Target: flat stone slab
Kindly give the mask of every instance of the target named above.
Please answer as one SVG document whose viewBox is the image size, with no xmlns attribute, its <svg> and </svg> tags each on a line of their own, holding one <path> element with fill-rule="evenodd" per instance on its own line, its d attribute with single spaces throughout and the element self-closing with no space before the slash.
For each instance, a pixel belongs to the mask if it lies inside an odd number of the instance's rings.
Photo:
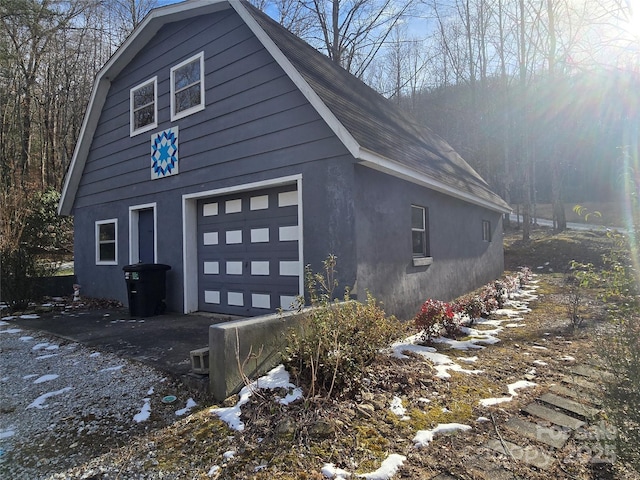
<svg viewBox="0 0 640 480">
<path fill-rule="evenodd" d="M 616 377 L 610 372 L 598 369 L 583 365 L 575 365 L 570 371 L 575 374 L 585 377 L 588 377 L 597 380 L 610 380 Z"/>
<path fill-rule="evenodd" d="M 513 473 L 500 466 L 495 465 L 495 460 L 491 456 L 485 455 L 479 455 L 471 458 L 465 465 L 467 472 L 472 474 L 474 478 L 485 480 L 513 480 Z"/>
<path fill-rule="evenodd" d="M 584 399 L 593 405 L 600 406 L 602 405 L 602 401 L 591 394 L 569 388 L 562 385 L 555 384 L 549 387 L 550 391 L 559 395 L 573 399 L 580 402 Z"/>
<path fill-rule="evenodd" d="M 568 384 L 580 387 L 586 389 L 594 391 L 602 391 L 601 387 L 597 384 L 590 381 L 583 377 L 579 376 L 573 376 L 565 375 L 561 377 L 561 381 Z"/>
<path fill-rule="evenodd" d="M 512 417 L 506 422 L 505 426 L 516 433 L 532 440 L 543 443 L 556 449 L 560 449 L 565 445 L 569 438 L 569 435 L 565 433 L 555 429 L 539 425 L 535 423 L 524 420 L 517 417 Z"/>
<path fill-rule="evenodd" d="M 511 442 L 493 439 L 487 442 L 487 447 L 508 457 L 535 467 L 545 471 L 550 468 L 554 462 L 554 458 L 547 454 L 537 447 L 532 446 L 522 447 Z M 505 445 L 507 450 L 505 450 Z"/>
<path fill-rule="evenodd" d="M 542 405 L 538 403 L 532 403 L 523 408 L 523 411 L 531 415 L 536 416 L 557 425 L 575 430 L 585 425 L 585 422 L 548 407 Z"/>
<path fill-rule="evenodd" d="M 537 399 L 543 402 L 554 406 L 584 418 L 594 418 L 599 412 L 599 410 L 589 407 L 577 402 L 557 395 L 552 393 L 546 393 Z"/>
</svg>

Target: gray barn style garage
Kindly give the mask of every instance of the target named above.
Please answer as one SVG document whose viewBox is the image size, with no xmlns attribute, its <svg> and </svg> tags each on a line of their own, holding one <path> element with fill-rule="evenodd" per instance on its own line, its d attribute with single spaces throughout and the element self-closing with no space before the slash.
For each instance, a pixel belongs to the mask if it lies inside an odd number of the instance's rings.
<svg viewBox="0 0 640 480">
<path fill-rule="evenodd" d="M 318 271 L 329 253 L 338 256 L 339 279 L 361 298 L 369 290 L 389 311 L 405 319 L 412 316 L 426 297 L 449 299 L 499 277 L 503 271 L 502 216 L 510 208 L 444 140 L 414 121 L 407 114 L 244 1 L 194 0 L 153 10 L 98 74 L 65 184 L 59 211 L 75 218 L 75 270 L 84 295 L 127 300 L 122 266 L 143 261 L 167 264 L 167 308 L 184 313 L 201 311 L 253 316 L 289 308 L 293 299 L 303 292 L 305 264 Z"/>
</svg>

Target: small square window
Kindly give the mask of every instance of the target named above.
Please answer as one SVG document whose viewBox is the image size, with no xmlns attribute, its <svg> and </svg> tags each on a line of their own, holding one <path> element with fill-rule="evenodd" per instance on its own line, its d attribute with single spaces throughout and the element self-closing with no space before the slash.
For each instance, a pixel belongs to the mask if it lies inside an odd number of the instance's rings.
<svg viewBox="0 0 640 480">
<path fill-rule="evenodd" d="M 101 265 L 117 265 L 117 221 L 116 219 L 97 221 L 95 225 L 96 245 L 96 264 Z"/>
<path fill-rule="evenodd" d="M 414 257 L 429 257 L 428 222 L 428 208 L 412 205 L 411 210 L 411 220 L 412 242 L 412 252 Z"/>
<path fill-rule="evenodd" d="M 156 77 L 146 82 L 135 87 L 130 90 L 130 135 L 133 136 L 150 130 L 157 127 L 157 78 Z"/>
<path fill-rule="evenodd" d="M 172 121 L 204 109 L 204 54 L 201 52 L 171 69 L 171 111 Z"/>
<path fill-rule="evenodd" d="M 487 220 L 483 220 L 482 223 L 482 237 L 483 241 L 490 242 L 491 242 L 491 222 Z"/>
</svg>

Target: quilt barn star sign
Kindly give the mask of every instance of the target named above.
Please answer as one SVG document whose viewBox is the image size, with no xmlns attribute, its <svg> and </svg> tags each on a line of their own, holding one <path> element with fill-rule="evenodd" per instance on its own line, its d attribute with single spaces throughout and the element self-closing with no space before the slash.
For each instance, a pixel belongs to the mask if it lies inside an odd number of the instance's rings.
<svg viewBox="0 0 640 480">
<path fill-rule="evenodd" d="M 155 133 L 151 136 L 151 179 L 158 179 L 177 174 L 179 173 L 178 166 L 179 161 L 178 156 L 178 126 L 167 129 L 161 132 Z"/>
</svg>

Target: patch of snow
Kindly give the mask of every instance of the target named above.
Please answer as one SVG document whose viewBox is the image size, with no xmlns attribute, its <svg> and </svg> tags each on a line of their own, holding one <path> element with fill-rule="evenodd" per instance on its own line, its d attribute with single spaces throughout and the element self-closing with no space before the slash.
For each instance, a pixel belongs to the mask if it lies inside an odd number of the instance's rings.
<svg viewBox="0 0 640 480">
<path fill-rule="evenodd" d="M 374 472 L 358 475 L 358 477 L 370 480 L 387 480 L 392 478 L 402 466 L 406 460 L 405 456 L 397 454 L 391 454 L 382 462 L 381 467 Z"/>
<path fill-rule="evenodd" d="M 133 420 L 138 423 L 148 420 L 150 416 L 151 411 L 150 398 L 144 398 L 143 401 L 144 403 L 141 409 L 141 411 L 134 416 Z"/>
<path fill-rule="evenodd" d="M 54 380 L 58 378 L 60 376 L 56 374 L 48 374 L 40 377 L 33 382 L 35 384 L 43 383 L 44 382 Z"/>
<path fill-rule="evenodd" d="M 7 429 L 5 430 L 0 430 L 0 440 L 8 438 L 14 435 L 15 435 L 15 430 Z"/>
<path fill-rule="evenodd" d="M 483 399 L 480 400 L 480 404 L 485 407 L 496 405 L 502 403 L 508 402 L 513 400 L 513 397 L 517 396 L 517 390 L 524 388 L 532 387 L 537 385 L 536 383 L 524 380 L 520 380 L 507 386 L 508 391 L 510 395 L 509 397 L 502 397 Z"/>
<path fill-rule="evenodd" d="M 326 478 L 339 480 L 343 480 L 351 476 L 352 474 L 345 470 L 335 467 L 334 463 L 330 463 L 324 465 L 321 469 L 322 475 Z"/>
<path fill-rule="evenodd" d="M 390 409 L 395 415 L 401 418 L 401 420 L 410 420 L 410 417 L 406 416 L 407 409 L 403 406 L 402 399 L 396 396 L 394 396 L 391 402 Z"/>
<path fill-rule="evenodd" d="M 26 315 L 22 315 L 18 318 L 23 319 L 39 319 L 40 317 L 39 315 L 33 314 L 30 314 Z"/>
<path fill-rule="evenodd" d="M 464 363 L 474 363 L 478 361 L 479 357 L 478 356 L 475 356 L 471 357 L 457 357 L 458 360 Z"/>
<path fill-rule="evenodd" d="M 22 332 L 22 330 L 18 328 L 12 328 L 10 329 L 0 330 L 0 334 L 1 333 L 13 334 Z"/>
<path fill-rule="evenodd" d="M 187 401 L 186 406 L 182 409 L 177 410 L 175 413 L 177 416 L 181 416 L 189 412 L 193 407 L 197 406 L 197 403 L 191 398 L 190 397 Z"/>
<path fill-rule="evenodd" d="M 575 361 L 575 357 L 568 355 L 565 356 L 560 358 L 561 362 L 562 361 L 570 362 Z"/>
<path fill-rule="evenodd" d="M 221 468 L 220 466 L 215 465 L 211 467 L 207 474 L 210 477 L 212 477 L 216 475 L 220 472 Z"/>
<path fill-rule="evenodd" d="M 30 336 L 24 336 L 19 338 L 19 340 L 23 342 L 26 342 L 34 339 L 34 337 Z"/>
<path fill-rule="evenodd" d="M 291 391 L 286 397 L 279 400 L 279 403 L 286 405 L 302 397 L 302 390 L 291 383 L 289 374 L 285 369 L 283 365 L 279 365 L 262 377 L 248 385 L 242 388 L 239 394 L 239 399 L 235 406 L 230 407 L 214 408 L 209 412 L 216 415 L 223 421 L 228 424 L 231 429 L 243 432 L 245 425 L 240 419 L 241 411 L 241 407 L 248 402 L 253 393 L 258 389 L 274 389 L 283 388 Z"/>
<path fill-rule="evenodd" d="M 35 358 L 35 360 L 41 360 L 50 358 L 58 356 L 58 354 L 49 354 L 45 355 L 41 355 Z"/>
<path fill-rule="evenodd" d="M 108 372 L 121 370 L 124 366 L 125 365 L 121 365 L 117 366 L 109 367 L 99 370 L 99 372 Z"/>
<path fill-rule="evenodd" d="M 457 423 L 449 423 L 447 424 L 441 424 L 437 425 L 434 429 L 430 430 L 421 430 L 417 432 L 413 440 L 415 446 L 419 448 L 420 447 L 426 447 L 433 439 L 436 434 L 444 433 L 448 433 L 459 430 L 466 431 L 471 429 L 471 426 Z"/>
<path fill-rule="evenodd" d="M 533 364 L 540 366 L 547 366 L 548 364 L 548 363 L 541 360 L 535 360 L 534 359 Z"/>
<path fill-rule="evenodd" d="M 46 393 L 38 397 L 30 404 L 25 409 L 33 408 L 42 409 L 47 408 L 46 400 L 51 397 L 63 394 L 73 389 L 71 387 L 66 387 L 56 391 Z"/>
</svg>

